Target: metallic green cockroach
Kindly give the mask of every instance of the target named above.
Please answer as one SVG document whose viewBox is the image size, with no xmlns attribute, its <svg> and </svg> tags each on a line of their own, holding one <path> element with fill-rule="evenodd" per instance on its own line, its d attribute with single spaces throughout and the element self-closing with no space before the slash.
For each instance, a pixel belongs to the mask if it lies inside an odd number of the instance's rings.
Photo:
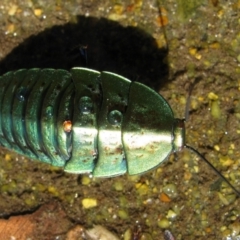
<svg viewBox="0 0 240 240">
<path fill-rule="evenodd" d="M 239 196 L 239 192 L 198 152 L 185 144 L 185 133 L 184 120 L 175 119 L 171 108 L 167 102 L 162 96 L 143 84 L 131 81 L 114 73 L 106 72 L 99 72 L 85 68 L 72 68 L 69 72 L 65 70 L 43 69 L 23 69 L 13 72 L 9 72 L 0 77 L 0 144 L 21 154 L 57 166 L 63 167 L 66 172 L 77 173 L 91 173 L 96 177 L 110 177 L 127 173 L 131 175 L 145 172 L 156 167 L 167 159 L 170 153 L 181 150 L 183 147 L 187 147 L 199 155 L 222 178 L 228 183 Z"/>
</svg>

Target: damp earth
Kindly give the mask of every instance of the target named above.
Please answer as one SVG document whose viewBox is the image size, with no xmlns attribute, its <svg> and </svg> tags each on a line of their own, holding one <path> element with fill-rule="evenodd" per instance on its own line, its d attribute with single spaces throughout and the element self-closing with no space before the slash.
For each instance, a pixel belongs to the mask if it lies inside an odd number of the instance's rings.
<svg viewBox="0 0 240 240">
<path fill-rule="evenodd" d="M 142 82 L 160 93 L 170 103 L 176 118 L 184 118 L 189 86 L 193 81 L 197 80 L 192 92 L 188 120 L 186 124 L 186 142 L 204 155 L 236 188 L 240 190 L 240 127 L 240 35 L 239 31 L 240 11 L 240 1 L 186 0 L 145 0 L 103 1 L 71 0 L 67 1 L 55 0 L 18 0 L 12 1 L 2 0 L 0 4 L 0 73 L 23 68 L 41 67 L 70 69 L 75 66 L 85 66 L 101 71 L 106 70 L 120 74 L 132 80 Z M 125 175 L 113 178 L 97 179 L 89 175 L 77 175 L 66 173 L 61 169 L 16 154 L 5 148 L 0 148 L 0 239 L 8 239 L 12 236 L 21 239 L 68 239 L 73 228 L 79 225 L 86 230 L 100 225 L 120 239 L 151 239 L 155 240 L 164 239 L 164 230 L 168 229 L 178 239 L 237 239 L 240 235 L 240 200 L 225 183 L 221 181 L 207 165 L 191 152 L 185 151 L 171 155 L 167 161 L 156 169 L 138 176 Z M 87 55 L 81 56 L 81 46 L 87 46 Z M 75 239 L 83 239 L 81 233 L 76 231 Z M 23 223 L 27 223 L 28 228 L 22 228 Z M 54 221 L 58 221 L 59 226 L 54 225 Z M 11 230 L 6 232 L 6 225 Z"/>
</svg>

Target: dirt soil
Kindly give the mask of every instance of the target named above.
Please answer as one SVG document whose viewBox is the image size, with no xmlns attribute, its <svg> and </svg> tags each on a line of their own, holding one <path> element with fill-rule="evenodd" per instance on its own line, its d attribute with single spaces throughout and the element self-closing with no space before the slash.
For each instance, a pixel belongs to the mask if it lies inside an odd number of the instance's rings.
<svg viewBox="0 0 240 240">
<path fill-rule="evenodd" d="M 145 84 L 160 93 L 170 104 L 176 117 L 183 118 L 190 84 L 196 80 L 192 93 L 188 122 L 186 124 L 186 143 L 201 152 L 240 192 L 240 130 L 239 126 L 240 114 L 240 0 L 225 1 L 221 0 L 158 0 L 108 0 L 64 0 L 0 0 L 0 74 L 23 68 L 54 68 L 69 69 L 76 66 L 83 66 L 100 71 L 106 70 Z M 193 153 L 186 150 L 171 155 L 167 161 L 156 169 L 138 176 L 131 177 L 127 175 L 106 179 L 95 179 L 90 176 L 69 174 L 58 168 L 18 155 L 7 149 L 0 148 L 0 239 L 9 239 L 13 236 L 17 239 L 66 239 L 68 231 L 77 224 L 87 229 L 97 225 L 102 225 L 121 239 L 164 239 L 163 231 L 168 228 L 177 240 L 218 239 L 237 239 L 240 235 L 240 200 L 226 184 L 222 182 L 210 168 Z M 5 227 L 11 219 L 17 229 L 7 233 Z M 80 55 L 79 46 L 87 46 L 87 58 Z M 50 221 L 59 221 L 62 230 L 57 229 Z M 31 219 L 37 219 L 38 224 L 31 223 Z M 28 228 L 22 228 L 25 222 Z"/>
</svg>

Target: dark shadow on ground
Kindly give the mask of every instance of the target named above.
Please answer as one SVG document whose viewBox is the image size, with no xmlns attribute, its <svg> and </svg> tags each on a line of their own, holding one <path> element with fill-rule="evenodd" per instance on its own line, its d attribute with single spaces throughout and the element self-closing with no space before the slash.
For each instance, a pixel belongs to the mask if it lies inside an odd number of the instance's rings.
<svg viewBox="0 0 240 240">
<path fill-rule="evenodd" d="M 119 23 L 100 18 L 78 16 L 77 23 L 70 23 L 60 26 L 55 26 L 27 39 L 17 47 L 7 56 L 0 62 L 0 73 L 1 75 L 8 71 L 23 68 L 31 68 L 35 67 L 46 68 L 60 68 L 68 70 L 73 67 L 80 66 L 86 67 L 85 60 L 81 55 L 77 46 L 80 44 L 88 46 L 87 51 L 88 60 L 87 67 L 101 71 L 105 70 L 119 74 L 132 80 L 141 82 L 155 89 L 159 89 L 168 79 L 167 49 L 159 49 L 154 38 L 139 28 L 131 27 L 122 27 Z"/>
</svg>

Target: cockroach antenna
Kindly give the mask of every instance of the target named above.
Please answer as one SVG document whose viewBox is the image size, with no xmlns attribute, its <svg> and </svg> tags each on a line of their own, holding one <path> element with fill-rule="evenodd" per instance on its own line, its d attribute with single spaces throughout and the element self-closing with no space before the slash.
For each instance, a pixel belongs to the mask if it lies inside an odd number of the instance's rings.
<svg viewBox="0 0 240 240">
<path fill-rule="evenodd" d="M 193 152 L 209 166 L 222 180 L 227 183 L 228 186 L 235 192 L 238 197 L 240 197 L 240 193 L 225 177 L 209 162 L 202 154 L 192 147 L 188 145 L 187 146 L 185 143 L 184 148 L 186 148 Z M 185 110 L 185 122 L 187 121 L 189 117 L 189 113 L 191 97 L 192 92 L 194 87 L 200 80 L 199 78 L 196 78 L 192 84 L 190 84 Z"/>
<path fill-rule="evenodd" d="M 163 25 L 164 25 L 163 22 L 164 22 L 163 17 L 162 10 L 161 12 L 161 7 L 162 5 L 161 0 L 157 0 L 157 7 L 158 13 L 162 27 L 161 29 L 164 36 L 164 37 L 166 44 L 166 48 L 167 52 L 169 50 L 168 41 L 166 30 Z"/>
<path fill-rule="evenodd" d="M 169 103 L 158 93 L 146 85 L 136 82 L 114 73 L 105 71 L 101 72 L 87 68 L 75 67 L 68 71 L 61 69 L 20 69 L 16 71 L 12 71 L 0 76 L 0 145 L 26 156 L 56 166 L 62 167 L 66 172 L 78 174 L 91 173 L 95 177 L 113 177 L 127 173 L 130 175 L 141 174 L 157 167 L 168 159 L 169 155 L 174 152 L 180 151 L 184 148 L 188 148 L 194 152 L 212 168 L 217 175 L 221 177 L 234 191 L 240 197 L 239 191 L 201 154 L 193 148 L 185 144 L 185 119 L 179 119 L 175 118 Z M 87 52 L 86 46 L 80 46 L 80 51 L 87 62 Z M 191 87 L 186 107 L 186 120 L 188 115 Z M 165 29 L 163 27 L 163 32 L 167 41 Z M 159 7 L 160 18 L 163 15 Z"/>
<path fill-rule="evenodd" d="M 155 168 L 168 159 L 170 153 L 180 151 L 184 148 L 188 148 L 194 152 L 210 166 L 234 191 L 240 198 L 240 193 L 232 185 L 203 155 L 193 148 L 185 144 L 185 120 L 174 118 L 173 112 L 169 104 L 161 95 L 145 85 L 138 82 L 133 82 L 119 75 L 109 72 L 100 72 L 90 69 L 76 67 L 69 71 L 49 69 L 23 69 L 13 72 L 9 72 L 0 77 L 0 107 L 1 111 L 0 132 L 0 144 L 23 155 L 49 163 L 55 166 L 62 166 L 66 172 L 79 174 L 92 172 L 94 177 L 112 177 L 126 173 L 130 175 L 141 174 Z M 20 99 L 16 97 L 21 89 L 26 89 L 21 94 L 28 93 Z M 15 115 L 9 121 L 12 111 Z M 42 116 L 40 121 L 38 115 Z"/>
<path fill-rule="evenodd" d="M 213 170 L 223 181 L 227 183 L 230 188 L 235 192 L 238 197 L 240 197 L 240 192 L 225 178 L 211 163 L 200 153 L 195 149 L 193 147 L 186 145 L 184 147 L 192 151 L 198 156 Z"/>
<path fill-rule="evenodd" d="M 203 160 L 224 182 L 226 182 L 229 187 L 235 192 L 238 197 L 240 197 L 240 193 L 223 175 L 205 158 L 202 154 L 192 147 L 188 145 L 185 144 L 185 129 L 184 122 L 188 121 L 189 116 L 190 102 L 191 98 L 191 94 L 195 85 L 202 79 L 196 77 L 194 81 L 190 86 L 188 91 L 188 95 L 185 110 L 185 119 L 181 120 L 180 119 L 176 119 L 176 125 L 175 125 L 178 130 L 175 135 L 175 139 L 177 139 L 180 141 L 180 145 L 175 149 L 175 153 L 176 151 L 180 151 L 183 149 L 181 148 L 186 148 L 193 152 Z M 161 4 L 162 6 L 161 0 L 157 0 L 157 6 L 158 12 L 160 19 L 161 22 L 163 22 L 163 18 L 161 10 Z M 164 27 L 161 27 L 166 43 L 166 49 L 169 50 L 168 44 L 168 40 L 166 30 Z"/>
</svg>

